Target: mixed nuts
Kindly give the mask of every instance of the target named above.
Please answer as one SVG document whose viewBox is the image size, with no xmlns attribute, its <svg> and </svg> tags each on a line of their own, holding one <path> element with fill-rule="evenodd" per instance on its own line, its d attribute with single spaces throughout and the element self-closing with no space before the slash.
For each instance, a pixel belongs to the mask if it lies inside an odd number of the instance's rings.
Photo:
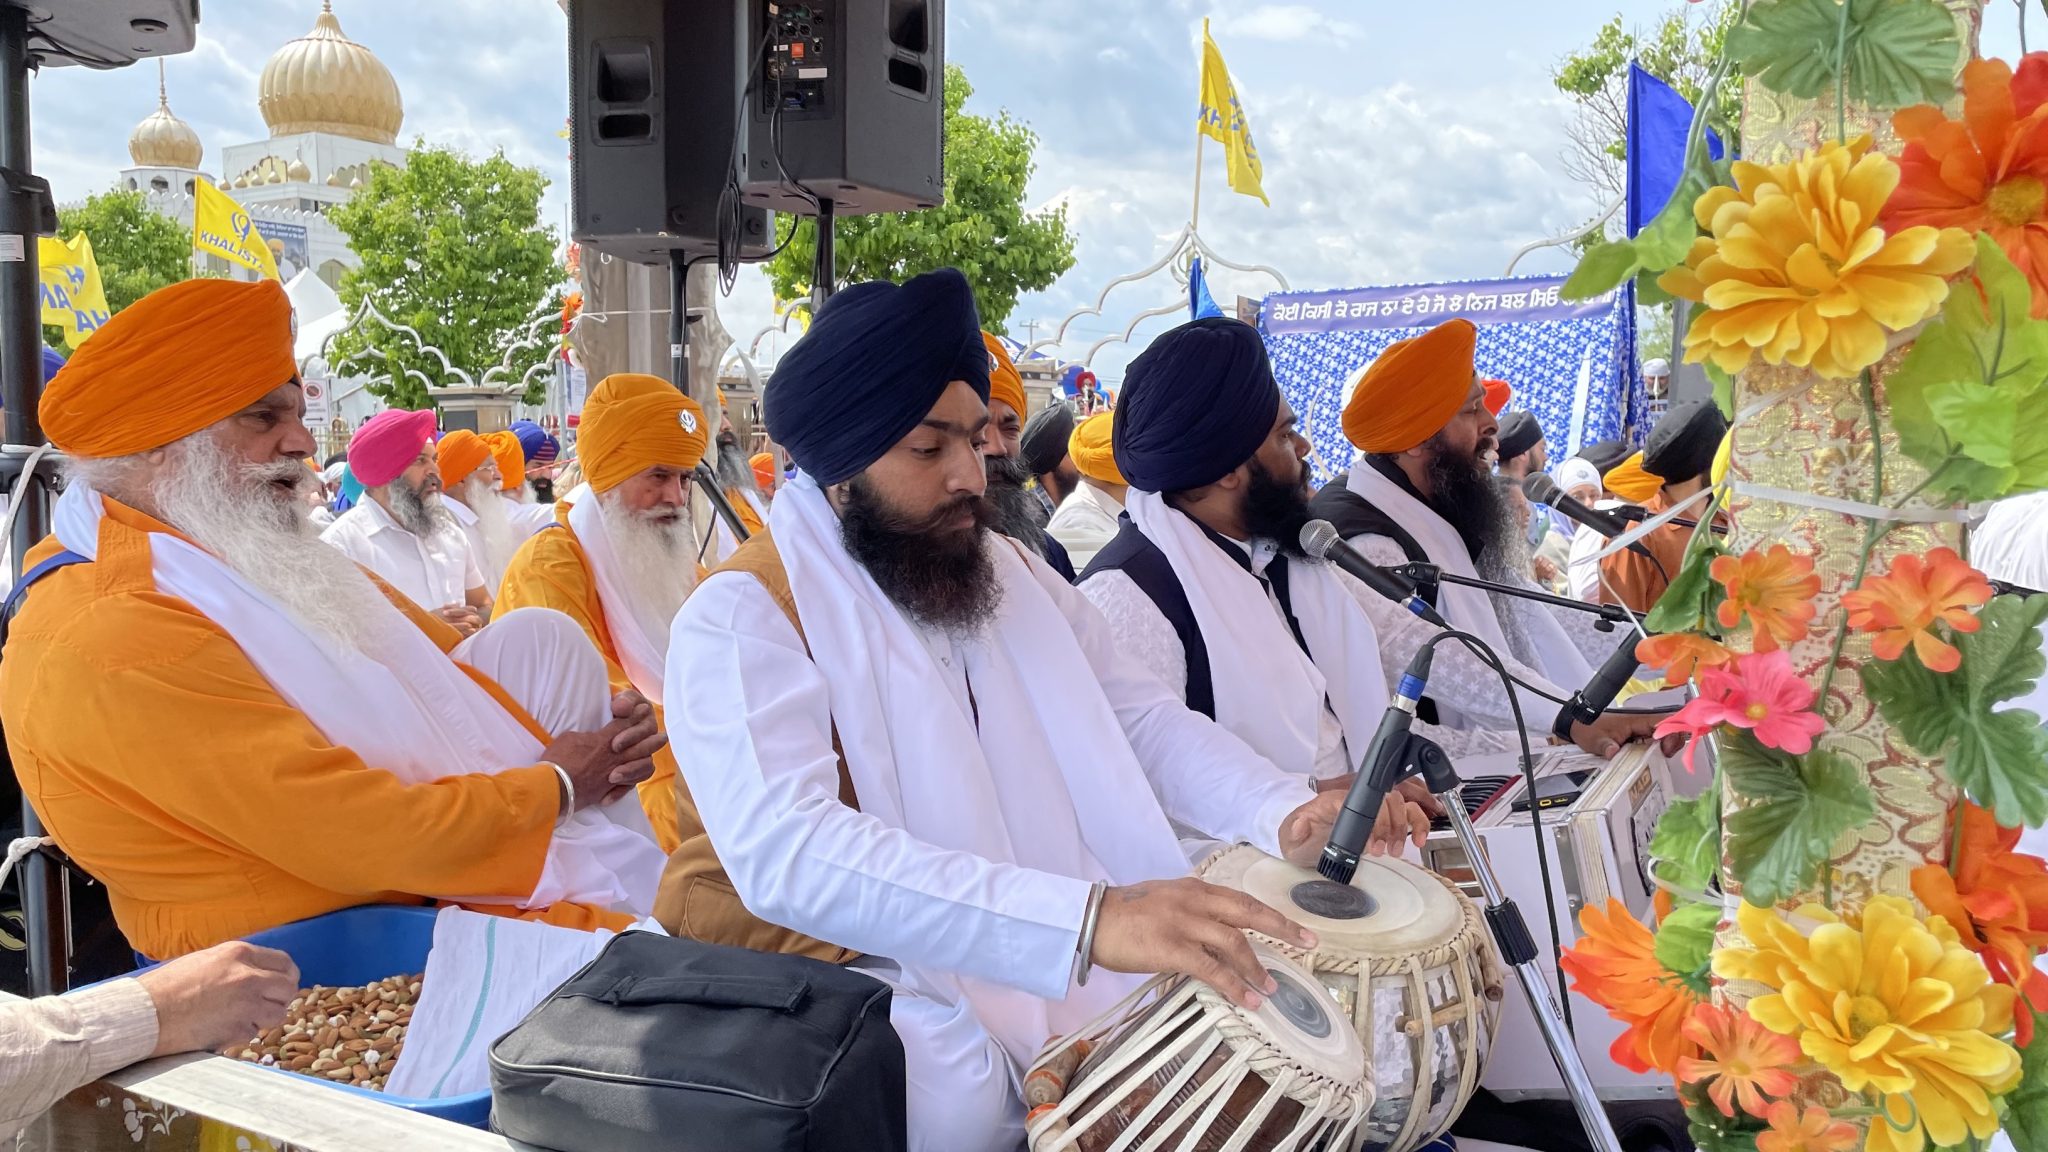
<svg viewBox="0 0 2048 1152">
<path fill-rule="evenodd" d="M 361 987 L 314 987 L 304 990 L 289 1004 L 285 1021 L 249 1041 L 229 1046 L 222 1054 L 241 1060 L 381 1092 L 401 1051 L 421 985 L 421 975 L 396 975 Z"/>
</svg>

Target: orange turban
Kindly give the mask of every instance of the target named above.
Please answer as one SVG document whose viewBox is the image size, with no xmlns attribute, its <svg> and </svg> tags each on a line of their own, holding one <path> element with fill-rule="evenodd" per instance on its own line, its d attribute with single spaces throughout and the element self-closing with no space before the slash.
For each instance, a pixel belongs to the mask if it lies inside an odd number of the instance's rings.
<svg viewBox="0 0 2048 1152">
<path fill-rule="evenodd" d="M 1341 416 L 1345 436 L 1362 451 L 1375 454 L 1400 453 L 1419 446 L 1441 431 L 1465 405 L 1473 383 L 1476 327 L 1463 318 L 1449 320 L 1419 336 L 1395 343 L 1363 370 Z"/>
<path fill-rule="evenodd" d="M 750 466 L 753 472 L 757 486 L 764 490 L 772 489 L 776 478 L 773 457 L 771 452 L 760 452 L 752 455 L 749 459 Z"/>
<path fill-rule="evenodd" d="M 1000 339 L 984 331 L 982 337 L 990 358 L 990 400 L 1000 400 L 1010 405 L 1022 420 L 1028 413 L 1028 406 L 1020 374 Z"/>
<path fill-rule="evenodd" d="M 480 436 L 499 466 L 502 491 L 515 491 L 521 488 L 525 482 L 525 456 L 517 435 L 509 430 L 501 430 Z"/>
<path fill-rule="evenodd" d="M 577 451 L 586 479 L 595 493 L 605 493 L 638 473 L 660 465 L 691 471 L 702 459 L 712 431 L 700 405 L 660 376 L 621 372 L 607 377 L 592 391 L 582 410 Z"/>
<path fill-rule="evenodd" d="M 1603 482 L 1605 488 L 1628 503 L 1643 504 L 1656 495 L 1664 483 L 1662 479 L 1644 470 L 1643 465 L 1644 454 L 1638 451 L 1626 459 L 1619 465 L 1605 474 Z"/>
<path fill-rule="evenodd" d="M 56 448 L 80 458 L 109 458 L 131 455 L 162 447 L 231 416 L 298 375 L 293 352 L 292 307 L 277 281 L 187 280 L 155 291 L 118 313 L 79 347 L 61 372 L 51 378 L 41 400 L 39 414 L 44 433 Z"/>
<path fill-rule="evenodd" d="M 1504 411 L 1511 397 L 1511 386 L 1505 381 L 1494 379 L 1486 379 L 1481 381 L 1484 391 L 1484 403 L 1490 413 L 1497 417 Z"/>
<path fill-rule="evenodd" d="M 454 489 L 493 456 L 491 446 L 484 437 L 465 429 L 457 429 L 444 434 L 436 446 L 437 463 L 445 488 Z"/>
<path fill-rule="evenodd" d="M 1113 411 L 1106 410 L 1094 414 L 1077 425 L 1069 440 L 1069 454 L 1080 474 L 1103 482 L 1121 485 L 1127 483 L 1116 465 L 1112 449 Z"/>
</svg>

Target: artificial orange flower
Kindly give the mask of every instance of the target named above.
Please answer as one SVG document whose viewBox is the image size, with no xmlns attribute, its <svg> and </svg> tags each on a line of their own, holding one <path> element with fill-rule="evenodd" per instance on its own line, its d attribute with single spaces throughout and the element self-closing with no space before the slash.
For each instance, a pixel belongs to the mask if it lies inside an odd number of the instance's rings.
<svg viewBox="0 0 2048 1152">
<path fill-rule="evenodd" d="M 1696 633 L 1667 633 L 1648 637 L 1639 642 L 1636 649 L 1636 657 L 1641 663 L 1662 670 L 1668 684 L 1676 685 L 1693 679 L 1700 669 L 1725 666 L 1735 658 L 1733 653 L 1713 639 Z"/>
<path fill-rule="evenodd" d="M 1724 1116 L 1734 1117 L 1737 1103 L 1747 1115 L 1763 1118 L 1767 1096 L 1784 1097 L 1792 1092 L 1799 1080 L 1788 1068 L 1801 1060 L 1799 1046 L 1789 1037 L 1773 1033 L 1742 1012 L 1705 1002 L 1695 1007 L 1683 1025 L 1682 1034 L 1699 1048 L 1701 1056 L 1680 1058 L 1676 1075 L 1683 1084 L 1710 1081 L 1707 1091 L 1710 1099 Z"/>
<path fill-rule="evenodd" d="M 1866 578 L 1860 586 L 1842 597 L 1851 629 L 1875 634 L 1873 653 L 1879 660 L 1899 660 L 1909 643 L 1923 665 L 1933 672 L 1950 673 L 1961 665 L 1961 652 L 1932 629 L 1937 622 L 1947 624 L 1954 632 L 1976 632 L 1981 624 L 1971 609 L 1987 603 L 1993 592 L 1985 578 L 1947 547 L 1937 547 L 1922 557 L 1907 555 L 1895 557 L 1886 576 Z"/>
<path fill-rule="evenodd" d="M 1711 187 L 1694 205 L 1695 220 L 1711 234 L 1696 240 L 1685 264 L 1664 273 L 1657 283 L 1670 293 L 1705 305 L 1684 339 L 1687 362 L 1709 361 L 1733 374 L 1756 362 L 1807 368 L 1827 379 L 1848 379 L 1885 356 L 1888 333 L 1903 330 L 1935 314 L 1949 294 L 1948 278 L 1969 266 L 1975 258 L 1974 235 L 1959 228 L 1910 227 L 1888 234 L 1878 223 L 1879 213 L 1900 181 L 1900 167 L 1863 137 L 1846 144 L 1832 143 L 1787 163 L 1767 166 L 1740 160 L 1733 165 L 1734 187 Z"/>
<path fill-rule="evenodd" d="M 1938 106 L 1922 105 L 1899 110 L 1892 122 L 1905 146 L 1899 161 L 1901 179 L 1879 219 L 1887 231 L 1917 226 L 1951 227 L 1989 234 L 2027 279 L 2033 291 L 2032 316 L 2048 319 L 2048 52 L 2023 56 L 2016 74 L 2002 59 L 1981 59 L 1969 61 L 1962 70 L 1963 118 L 1953 121 Z"/>
<path fill-rule="evenodd" d="M 1846 1121 L 1835 1120 L 1829 1112 L 1819 1106 L 1809 1105 L 1802 1110 L 1791 1101 L 1781 1100 L 1771 1104 L 1765 1115 L 1770 1127 L 1756 1136 L 1757 1152 L 1848 1152 L 1856 1146 L 1860 1135 L 1854 1125 Z"/>
<path fill-rule="evenodd" d="M 1562 965 L 1573 980 L 1573 988 L 1607 1010 L 1610 1016 L 1629 1026 L 1610 1046 L 1610 1055 L 1619 1064 L 1639 1073 L 1654 1070 L 1675 1075 L 1681 1060 L 1697 1053 L 1694 1043 L 1683 1034 L 1685 1020 L 1699 999 L 1678 976 L 1665 967 L 1654 955 L 1654 936 L 1619 900 L 1609 899 L 1604 907 L 1586 906 L 1580 913 L 1581 939 L 1563 952 Z"/>
<path fill-rule="evenodd" d="M 2048 1011 L 2048 977 L 2033 966 L 2034 956 L 2048 946 L 2048 861 L 2016 849 L 2021 830 L 2000 827 L 1991 812 L 1966 801 L 1959 812 L 1955 873 L 1937 864 L 1923 865 L 1911 874 L 1912 891 L 1922 904 L 1957 928 L 1963 943 L 1977 953 L 1995 980 L 2016 990 L 2034 1011 Z M 2033 1042 L 2033 1012 L 2019 1011 L 2014 1015 L 2017 1041 L 2023 1048 Z"/>
<path fill-rule="evenodd" d="M 1717 618 L 1723 627 L 1736 628 L 1747 615 L 1753 628 L 1753 647 L 1756 652 L 1769 652 L 1803 638 L 1817 612 L 1812 600 L 1821 586 L 1811 557 L 1792 553 L 1786 546 L 1773 544 L 1765 551 L 1752 550 L 1739 556 L 1716 557 L 1709 568 L 1710 576 L 1727 589 L 1727 598 L 1718 609 Z"/>
</svg>

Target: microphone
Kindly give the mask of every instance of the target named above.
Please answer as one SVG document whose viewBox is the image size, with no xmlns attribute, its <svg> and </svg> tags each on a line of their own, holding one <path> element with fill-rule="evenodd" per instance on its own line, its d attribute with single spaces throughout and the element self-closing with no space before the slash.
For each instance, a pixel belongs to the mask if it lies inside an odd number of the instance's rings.
<svg viewBox="0 0 2048 1152">
<path fill-rule="evenodd" d="M 1444 619 L 1419 595 L 1411 582 L 1367 560 L 1357 551 L 1343 541 L 1335 527 L 1329 521 L 1317 519 L 1302 525 L 1298 541 L 1303 551 L 1312 558 L 1329 562 L 1356 578 L 1377 593 L 1397 603 L 1419 618 L 1438 627 L 1448 627 Z"/>
<path fill-rule="evenodd" d="M 1605 510 L 1593 508 L 1563 492 L 1551 476 L 1537 471 L 1526 477 L 1521 486 L 1524 496 L 1532 502 L 1547 505 L 1574 521 L 1610 538 L 1618 536 L 1629 530 L 1629 525 L 1623 518 Z M 1639 541 L 1628 544 L 1628 550 L 1655 560 L 1654 556 Z"/>
<path fill-rule="evenodd" d="M 1623 643 L 1613 652 L 1581 689 L 1575 692 L 1559 713 L 1553 725 L 1553 734 L 1569 742 L 1572 723 L 1591 724 L 1602 716 L 1634 674 L 1639 664 L 1636 654 L 1637 638 L 1633 631 L 1625 635 Z"/>
<path fill-rule="evenodd" d="M 1354 875 L 1388 792 L 1399 782 L 1403 755 L 1417 706 L 1425 690 L 1434 649 L 1432 644 L 1424 644 L 1410 662 L 1363 758 L 1319 860 L 1317 870 L 1326 879 L 1348 884 Z"/>
</svg>

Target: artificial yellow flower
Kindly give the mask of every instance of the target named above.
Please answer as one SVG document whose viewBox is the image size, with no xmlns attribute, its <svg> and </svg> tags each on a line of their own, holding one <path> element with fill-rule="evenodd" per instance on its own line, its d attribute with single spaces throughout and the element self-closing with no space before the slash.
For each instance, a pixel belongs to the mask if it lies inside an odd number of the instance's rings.
<svg viewBox="0 0 2048 1152">
<path fill-rule="evenodd" d="M 1929 1141 L 1939 1148 L 1960 1145 L 1966 1137 L 1985 1140 L 2000 1127 L 1991 1098 L 2015 1087 L 2022 1073 L 2019 1052 L 1999 1037 L 2012 1030 L 2014 990 L 1995 983 L 1983 963 L 1941 916 L 1919 920 L 1908 901 L 1881 895 L 1866 904 L 1860 927 L 1853 927 L 1817 905 L 1801 906 L 1793 917 L 1815 925 L 1808 935 L 1772 911 L 1742 904 L 1737 923 L 1752 947 L 1716 951 L 1713 971 L 1725 979 L 1756 981 L 1773 990 L 1748 1002 L 1748 1014 L 1771 1031 L 1797 1038 L 1805 1055 L 1838 1078 L 1848 1091 L 1882 1096 L 1885 1115 L 1872 1120 L 1865 1152 L 1921 1152 Z"/>
<path fill-rule="evenodd" d="M 1960 228 L 1910 227 L 1888 236 L 1877 217 L 1901 179 L 1898 165 L 1863 137 L 1846 144 L 1832 143 L 1789 163 L 1767 166 L 1740 160 L 1733 165 L 1736 187 L 1715 186 L 1695 203 L 1695 220 L 1712 234 L 1696 240 L 1685 264 L 1666 272 L 1658 282 L 1668 292 L 1706 305 L 1685 336 L 1687 362 L 1710 361 L 1731 374 L 1749 367 L 1753 360 L 1810 368 L 1825 378 L 1846 379 L 1883 358 L 1888 334 L 1933 316 L 1949 293 L 1947 278 L 1970 266 L 1975 254 L 1974 236 Z"/>
</svg>

